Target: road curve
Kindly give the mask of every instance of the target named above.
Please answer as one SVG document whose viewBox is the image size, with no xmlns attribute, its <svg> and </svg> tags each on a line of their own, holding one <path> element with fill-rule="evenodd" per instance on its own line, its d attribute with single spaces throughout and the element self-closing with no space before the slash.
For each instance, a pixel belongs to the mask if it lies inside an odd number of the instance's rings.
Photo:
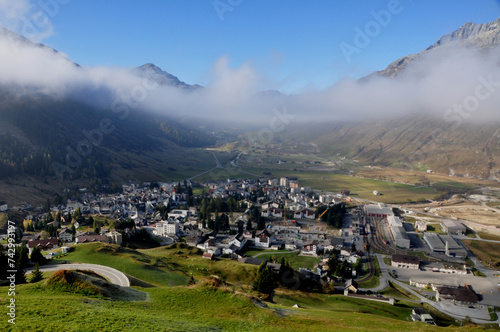
<svg viewBox="0 0 500 332">
<path fill-rule="evenodd" d="M 130 282 L 125 274 L 113 268 L 101 265 L 94 264 L 80 263 L 72 263 L 70 264 L 60 264 L 48 265 L 40 266 L 39 269 L 43 272 L 47 271 L 68 270 L 90 270 L 104 277 L 114 284 L 124 287 L 130 287 Z M 34 268 L 26 269 L 26 273 L 31 273 Z"/>
</svg>

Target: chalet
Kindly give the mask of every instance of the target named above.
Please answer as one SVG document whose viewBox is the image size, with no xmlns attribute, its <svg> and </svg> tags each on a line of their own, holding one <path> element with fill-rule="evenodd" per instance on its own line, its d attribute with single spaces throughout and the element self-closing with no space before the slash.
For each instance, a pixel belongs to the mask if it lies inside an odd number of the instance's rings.
<svg viewBox="0 0 500 332">
<path fill-rule="evenodd" d="M 28 242 L 27 247 L 28 245 L 29 254 L 31 255 L 33 248 L 38 247 L 39 247 L 41 251 L 49 250 L 53 249 L 58 248 L 58 239 L 56 238 L 50 238 L 46 240 L 33 240 Z"/>
<path fill-rule="evenodd" d="M 402 268 L 415 269 L 419 269 L 420 261 L 419 257 L 414 256 L 397 254 L 393 254 L 395 255 L 392 255 L 392 259 L 391 266 L 394 267 Z"/>
<path fill-rule="evenodd" d="M 304 243 L 300 254 L 306 256 L 310 256 L 317 257 L 318 255 L 318 242 L 315 240 L 310 242 Z"/>
<path fill-rule="evenodd" d="M 478 296 L 466 285 L 466 287 L 450 287 L 446 286 L 442 287 L 436 287 L 436 301 L 450 301 L 456 304 L 469 305 L 476 304 L 479 300 Z"/>
<path fill-rule="evenodd" d="M 345 284 L 344 289 L 344 290 L 349 291 L 356 294 L 358 291 L 358 285 L 356 281 L 352 279 L 348 279 Z"/>
<path fill-rule="evenodd" d="M 68 228 L 63 228 L 59 233 L 58 235 L 60 240 L 63 242 L 72 242 L 73 240 L 73 235 L 72 231 Z"/>
<path fill-rule="evenodd" d="M 279 204 L 275 202 L 271 201 L 265 203 L 264 202 L 261 206 L 263 210 L 267 210 L 271 208 L 279 208 Z"/>
<path fill-rule="evenodd" d="M 186 240 L 187 244 L 194 247 L 203 242 L 207 239 L 206 238 L 203 232 L 199 232 L 195 233 L 192 233 L 187 236 Z"/>
<path fill-rule="evenodd" d="M 241 253 L 240 250 L 240 248 L 233 244 L 230 245 L 222 248 L 222 254 L 227 255 L 237 255 Z"/>
<path fill-rule="evenodd" d="M 271 235 L 270 234 L 265 228 L 264 230 L 258 231 L 257 232 L 255 236 L 255 245 L 256 247 L 260 247 L 269 248 L 270 246 Z"/>
<path fill-rule="evenodd" d="M 283 212 L 281 209 L 273 208 L 269 208 L 271 209 L 263 210 L 262 209 L 261 215 L 262 217 L 281 218 L 283 217 Z"/>
<path fill-rule="evenodd" d="M 230 239 L 229 244 L 230 245 L 234 245 L 239 249 L 243 248 L 247 241 L 247 238 L 244 237 L 242 233 L 235 235 L 234 237 Z"/>
<path fill-rule="evenodd" d="M 280 243 L 275 243 L 272 245 L 271 245 L 270 249 L 273 250 L 281 250 L 283 249 L 285 244 L 282 242 Z"/>
<path fill-rule="evenodd" d="M 298 211 L 294 211 L 294 218 L 296 219 L 300 219 L 304 218 L 304 210 L 300 210 Z"/>
<path fill-rule="evenodd" d="M 305 206 L 303 204 L 296 202 L 295 202 L 288 205 L 287 208 L 292 211 L 300 211 L 305 209 Z"/>
<path fill-rule="evenodd" d="M 305 209 L 304 212 L 304 218 L 307 219 L 315 219 L 315 215 L 314 211 L 307 209 Z"/>
<path fill-rule="evenodd" d="M 76 243 L 83 243 L 102 242 L 107 243 L 108 241 L 108 239 L 106 235 L 79 235 L 81 236 L 77 236 L 75 240 Z"/>
<path fill-rule="evenodd" d="M 0 212 L 3 212 L 8 210 L 8 204 L 4 201 L 0 201 Z"/>
<path fill-rule="evenodd" d="M 26 245 L 29 241 L 38 240 L 40 239 L 40 233 L 37 234 L 31 235 L 23 235 L 22 239 L 21 237 L 21 242 L 24 242 Z"/>
<path fill-rule="evenodd" d="M 332 251 L 336 249 L 338 250 L 343 247 L 344 243 L 344 239 L 340 238 L 333 237 L 329 239 L 325 241 L 324 242 L 323 244 L 325 252 L 326 251 Z"/>
</svg>

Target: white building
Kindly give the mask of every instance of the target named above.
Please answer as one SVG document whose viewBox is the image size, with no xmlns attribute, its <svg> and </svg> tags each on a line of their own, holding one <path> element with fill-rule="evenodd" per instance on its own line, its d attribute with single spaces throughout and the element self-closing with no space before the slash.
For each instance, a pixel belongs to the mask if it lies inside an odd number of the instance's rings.
<svg viewBox="0 0 500 332">
<path fill-rule="evenodd" d="M 68 228 L 63 228 L 59 233 L 59 239 L 63 242 L 72 242 L 73 240 L 73 235 L 72 231 Z"/>
<path fill-rule="evenodd" d="M 415 223 L 415 226 L 418 231 L 423 232 L 427 231 L 427 226 L 426 222 L 419 220 L 418 219 Z"/>
<path fill-rule="evenodd" d="M 164 221 L 156 223 L 155 230 L 156 234 L 160 236 L 165 236 L 169 234 L 172 235 L 176 235 L 179 231 L 179 224 L 176 222 L 167 222 Z"/>
<path fill-rule="evenodd" d="M 123 244 L 122 243 L 122 234 L 116 231 L 113 231 L 105 234 L 108 239 L 109 244 L 110 243 L 113 243 L 119 245 Z"/>
<path fill-rule="evenodd" d="M 2 212 L 7 211 L 8 207 L 8 204 L 4 201 L 0 201 L 0 212 Z"/>
<path fill-rule="evenodd" d="M 457 235 L 461 235 L 465 234 L 466 230 L 465 226 L 460 222 L 455 220 L 447 219 L 446 219 L 441 222 L 442 229 L 449 234 Z"/>
<path fill-rule="evenodd" d="M 269 248 L 270 246 L 270 234 L 266 229 L 259 231 L 256 233 L 255 240 L 255 246 L 258 247 Z"/>
<path fill-rule="evenodd" d="M 285 187 L 289 187 L 290 183 L 288 178 L 286 177 L 281 177 L 280 180 L 280 186 Z"/>
<path fill-rule="evenodd" d="M 171 218 L 177 219 L 177 218 L 181 217 L 185 219 L 189 216 L 189 210 L 180 210 L 176 209 L 178 210 L 173 210 L 168 213 L 168 217 Z"/>
<path fill-rule="evenodd" d="M 407 255 L 394 254 L 393 256 L 392 254 L 392 261 L 391 263 L 392 267 L 404 268 L 413 269 L 419 269 L 420 261 L 419 257 Z"/>
<path fill-rule="evenodd" d="M 410 240 L 407 234 L 399 217 L 394 216 L 390 214 L 387 218 L 389 226 L 389 229 L 393 240 L 396 246 L 409 249 L 410 247 Z"/>
</svg>

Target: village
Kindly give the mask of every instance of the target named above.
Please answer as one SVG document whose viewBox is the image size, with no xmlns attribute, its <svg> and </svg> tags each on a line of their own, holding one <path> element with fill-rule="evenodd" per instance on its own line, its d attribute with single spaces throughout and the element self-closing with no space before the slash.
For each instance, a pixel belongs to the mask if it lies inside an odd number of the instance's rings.
<svg viewBox="0 0 500 332">
<path fill-rule="evenodd" d="M 148 183 L 130 182 L 123 185 L 123 192 L 119 194 L 95 194 L 88 192 L 85 188 L 79 189 L 79 198 L 68 199 L 66 203 L 51 207 L 49 212 L 43 212 L 41 206 L 34 208 L 28 203 L 13 208 L 25 211 L 26 215 L 24 224 L 33 226 L 26 228 L 22 240 L 31 249 L 35 246 L 40 246 L 44 249 L 51 249 L 59 243 L 75 243 L 102 242 L 122 244 L 123 238 L 144 229 L 164 245 L 174 243 L 182 240 L 191 245 L 200 247 L 215 257 L 237 253 L 248 243 L 257 248 L 280 250 L 301 250 L 302 254 L 317 257 L 320 251 L 343 247 L 339 232 L 331 229 L 327 230 L 324 222 L 317 222 L 316 209 L 322 206 L 324 211 L 327 207 L 342 203 L 343 194 L 321 193 L 314 193 L 310 187 L 299 187 L 297 178 L 283 178 L 278 179 L 212 181 L 195 184 L 207 190 L 201 195 L 207 200 L 218 204 L 207 219 L 205 210 L 202 206 L 195 204 L 191 183 Z M 103 220 L 129 223 L 118 232 L 103 225 L 95 232 L 95 222 L 88 221 Z M 28 231 L 37 223 L 43 223 L 43 228 L 50 227 L 58 230 L 57 235 L 46 239 L 40 239 L 44 235 L 40 232 Z M 213 216 L 220 213 L 228 219 L 224 228 L 215 230 L 209 225 Z M 227 199 L 233 203 L 227 207 Z M 205 218 L 200 218 L 205 212 Z"/>
<path fill-rule="evenodd" d="M 471 255 L 459 240 L 466 232 L 466 227 L 456 220 L 442 219 L 441 226 L 445 234 L 427 232 L 427 225 L 421 222 L 405 223 L 405 213 L 412 213 L 381 203 L 354 201 L 348 188 L 337 193 L 319 191 L 301 185 L 296 177 L 283 177 L 279 179 L 229 179 L 224 181 L 152 183 L 129 182 L 122 186 L 122 192 L 117 194 L 94 194 L 83 188 L 65 203 L 50 207 L 46 213 L 41 206 L 33 208 L 27 203 L 16 208 L 26 213 L 21 241 L 27 245 L 30 255 L 36 246 L 49 259 L 72 250 L 70 245 L 99 242 L 133 246 L 137 238 L 163 246 L 181 243 L 202 249 L 204 259 L 215 260 L 226 256 L 241 263 L 270 266 L 277 276 L 282 276 L 286 262 L 246 255 L 249 250 L 260 250 L 264 253 L 289 251 L 298 255 L 318 259 L 313 268 L 301 267 L 297 269 L 300 277 L 349 296 L 394 304 L 394 298 L 370 295 L 387 288 L 392 282 L 413 293 L 424 303 L 429 302 L 437 309 L 457 318 L 472 317 L 479 321 L 487 321 L 489 316 L 487 308 L 500 305 L 497 294 L 495 271 L 487 269 L 476 260 L 473 267 L 466 259 Z M 433 323 L 427 313 L 418 308 L 412 319 Z M 379 285 L 367 288 L 361 285 L 375 276 L 379 279 Z M 477 278 L 473 271 L 480 271 L 486 278 Z"/>
</svg>

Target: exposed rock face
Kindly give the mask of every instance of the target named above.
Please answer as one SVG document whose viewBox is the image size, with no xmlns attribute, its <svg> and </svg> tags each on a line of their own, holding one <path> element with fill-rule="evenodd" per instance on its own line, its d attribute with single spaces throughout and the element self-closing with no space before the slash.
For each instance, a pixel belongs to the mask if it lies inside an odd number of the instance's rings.
<svg viewBox="0 0 500 332">
<path fill-rule="evenodd" d="M 471 47 L 478 48 L 485 51 L 500 44 L 500 18 L 492 22 L 483 24 L 477 24 L 470 22 L 467 23 L 455 31 L 442 37 L 435 43 L 423 51 L 417 54 L 408 55 L 393 62 L 384 70 L 374 73 L 377 75 L 393 78 L 402 72 L 408 65 L 421 59 L 430 52 L 438 50 L 443 48 L 452 46 Z"/>
</svg>

